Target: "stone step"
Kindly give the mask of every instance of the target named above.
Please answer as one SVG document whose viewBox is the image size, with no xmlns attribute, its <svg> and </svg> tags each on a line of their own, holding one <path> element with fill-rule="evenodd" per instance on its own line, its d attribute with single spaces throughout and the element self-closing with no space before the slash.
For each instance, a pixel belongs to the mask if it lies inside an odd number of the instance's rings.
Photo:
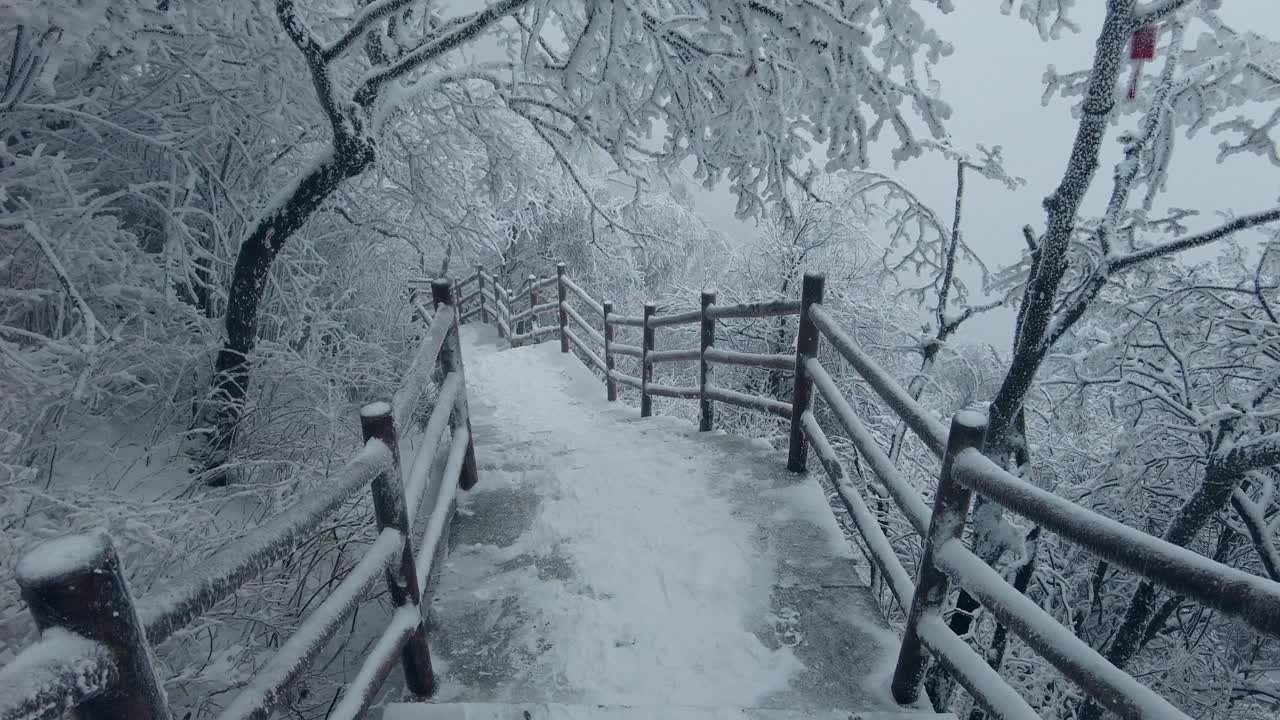
<svg viewBox="0 0 1280 720">
<path fill-rule="evenodd" d="M 839 710 L 805 711 L 752 708 L 665 706 L 578 705 L 537 703 L 515 704 L 485 703 L 400 703 L 386 706 L 382 720 L 955 720 L 955 715 L 905 709 L 898 711 L 849 711 Z"/>
</svg>

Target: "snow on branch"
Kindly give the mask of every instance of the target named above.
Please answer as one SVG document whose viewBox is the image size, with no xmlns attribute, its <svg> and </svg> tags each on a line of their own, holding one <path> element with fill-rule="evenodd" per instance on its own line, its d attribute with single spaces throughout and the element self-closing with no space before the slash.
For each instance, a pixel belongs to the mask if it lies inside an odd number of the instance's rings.
<svg viewBox="0 0 1280 720">
<path fill-rule="evenodd" d="M 358 41 L 372 26 L 376 22 L 391 15 L 414 2 L 416 0 L 378 0 L 364 6 L 351 21 L 351 25 L 341 37 L 323 49 L 320 56 L 327 62 L 339 57 Z"/>
<path fill-rule="evenodd" d="M 1202 0 L 1153 0 L 1153 1 L 1136 9 L 1134 14 L 1136 19 L 1142 23 L 1154 23 L 1162 21 L 1183 8 Z M 1219 0 L 1203 0 L 1205 5 L 1215 7 L 1219 4 Z"/>
<path fill-rule="evenodd" d="M 366 108 L 370 106 L 384 86 L 393 81 L 401 78 L 442 55 L 468 42 L 494 24 L 528 4 L 532 0 L 501 0 L 496 3 L 456 23 L 442 36 L 430 38 L 405 54 L 394 63 L 367 76 L 354 96 L 355 101 Z"/>
<path fill-rule="evenodd" d="M 1265 481 L 1261 495 L 1257 500 L 1253 499 L 1245 489 L 1237 488 L 1233 493 L 1231 504 L 1244 525 L 1248 536 L 1253 544 L 1264 570 L 1272 580 L 1280 582 L 1280 552 L 1277 548 L 1274 529 L 1268 521 L 1265 514 L 1273 493 L 1273 484 L 1269 478 Z"/>
<path fill-rule="evenodd" d="M 1115 258 L 1108 263 L 1114 273 L 1148 260 L 1203 246 L 1228 237 L 1240 231 L 1280 221 L 1280 207 L 1270 209 L 1239 217 L 1215 228 L 1180 239 L 1167 242 Z"/>
<path fill-rule="evenodd" d="M 311 76 L 317 99 L 329 122 L 336 142 L 349 136 L 352 130 L 347 124 L 335 101 L 328 61 L 317 39 L 298 14 L 294 0 L 276 0 L 276 13 L 287 35 L 302 54 Z"/>
<path fill-rule="evenodd" d="M 1253 470 L 1280 464 L 1280 433 L 1275 433 L 1260 437 L 1245 443 L 1229 446 L 1220 452 L 1223 464 L 1240 474 Z"/>
</svg>

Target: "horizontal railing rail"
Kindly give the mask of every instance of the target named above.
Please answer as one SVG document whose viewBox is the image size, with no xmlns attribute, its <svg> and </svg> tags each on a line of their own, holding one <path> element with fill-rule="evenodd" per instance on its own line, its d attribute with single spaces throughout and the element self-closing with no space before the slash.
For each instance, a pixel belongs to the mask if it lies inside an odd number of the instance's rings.
<svg viewBox="0 0 1280 720">
<path fill-rule="evenodd" d="M 427 329 L 408 371 L 390 402 L 369 403 L 359 413 L 365 445 L 322 486 L 273 520 L 253 530 L 173 581 L 166 590 L 137 599 L 130 593 L 112 541 L 105 532 L 68 536 L 43 543 L 27 553 L 18 565 L 18 581 L 42 637 L 0 670 L 0 720 L 55 718 L 74 708 L 78 717 L 99 720 L 172 717 L 150 650 L 207 612 L 269 566 L 293 553 L 301 538 L 314 531 L 362 488 L 370 490 L 379 535 L 346 577 L 297 628 L 219 716 L 220 720 L 267 717 L 353 612 L 372 584 L 385 579 L 396 611 L 330 718 L 358 718 L 367 708 L 398 658 L 403 663 L 408 690 L 419 697 L 429 697 L 436 689 L 422 610 L 426 587 L 457 488 L 471 489 L 477 478 L 458 328 L 457 284 L 437 280 L 431 285 L 434 313 L 415 298 L 410 302 Z M 408 469 L 400 467 L 399 436 L 414 423 L 433 369 L 439 368 L 441 379 L 436 401 L 425 424 L 419 451 Z M 429 486 L 438 487 L 419 553 L 415 556 L 409 532 Z M 442 471 L 430 479 L 440 446 L 448 439 L 449 454 Z"/>
<path fill-rule="evenodd" d="M 715 402 L 771 414 L 791 421 L 787 468 L 804 472 L 810 448 L 826 472 L 868 556 L 908 618 L 891 688 L 897 702 L 916 703 L 928 656 L 940 663 L 992 718 L 1037 718 L 1035 710 L 963 639 L 957 636 L 941 617 L 952 584 L 971 593 L 1028 646 L 1091 697 L 1120 717 L 1146 720 L 1187 718 L 1169 701 L 1107 661 L 975 555 L 962 541 L 971 495 L 976 492 L 1115 565 L 1237 619 L 1264 635 L 1280 638 L 1280 584 L 1229 567 L 1088 510 L 1010 475 L 980 453 L 986 417 L 973 411 L 957 414 L 950 429 L 923 407 L 837 323 L 823 303 L 823 277 L 805 275 L 801 299 L 717 305 L 714 293 L 704 292 L 699 310 L 662 315 L 651 302 L 640 316 L 616 315 L 612 301 L 597 302 L 567 275 L 561 263 L 555 276 L 539 282 L 531 277 L 529 307 L 510 317 L 529 318 L 558 309 L 559 327 L 539 328 L 513 339 L 513 344 L 559 334 L 562 352 L 574 350 L 604 376 L 609 401 L 616 400 L 618 383 L 641 391 L 641 416 L 651 415 L 650 396 L 700 401 L 700 430 L 713 429 Z M 942 463 L 933 509 L 929 507 L 873 437 L 818 357 L 823 340 Z M 879 506 L 896 506 L 925 545 L 915 579 L 911 577 L 885 531 L 885 526 L 851 478 L 814 412 L 814 392 L 878 481 L 867 485 Z M 791 355 L 735 352 L 714 347 L 716 320 L 776 317 L 798 315 L 796 351 Z M 736 365 L 792 373 L 792 402 L 747 394 L 715 386 L 710 369 L 715 365 Z M 655 364 L 684 361 L 699 363 L 699 385 L 677 386 L 651 382 Z M 656 329 L 700 324 L 700 347 L 657 350 Z M 621 326 L 642 329 L 641 346 L 616 342 L 614 331 Z M 616 355 L 638 358 L 641 377 L 625 374 L 614 367 Z M 559 302 L 538 303 L 537 289 L 557 284 Z M 600 319 L 597 331 L 570 302 L 570 294 Z"/>
</svg>

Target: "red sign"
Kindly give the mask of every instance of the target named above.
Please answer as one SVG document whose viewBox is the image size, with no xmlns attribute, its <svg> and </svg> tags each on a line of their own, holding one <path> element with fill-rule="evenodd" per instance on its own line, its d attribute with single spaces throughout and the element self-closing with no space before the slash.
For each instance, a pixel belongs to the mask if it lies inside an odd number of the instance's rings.
<svg viewBox="0 0 1280 720">
<path fill-rule="evenodd" d="M 1154 59 L 1158 33 L 1158 27 L 1154 25 L 1139 27 L 1132 36 L 1130 60 L 1148 61 Z"/>
</svg>

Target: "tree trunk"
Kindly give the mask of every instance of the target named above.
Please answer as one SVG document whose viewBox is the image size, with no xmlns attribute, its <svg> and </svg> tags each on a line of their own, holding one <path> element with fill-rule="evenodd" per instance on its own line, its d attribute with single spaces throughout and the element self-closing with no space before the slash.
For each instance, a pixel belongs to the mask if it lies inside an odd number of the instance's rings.
<svg viewBox="0 0 1280 720">
<path fill-rule="evenodd" d="M 202 460 L 209 485 L 218 486 L 227 484 L 226 474 L 216 469 L 226 461 L 235 439 L 237 425 L 242 415 L 250 377 L 249 356 L 256 344 L 258 315 L 270 268 L 286 242 L 345 180 L 362 172 L 374 159 L 372 148 L 353 145 L 318 162 L 299 179 L 293 189 L 262 216 L 240 246 L 231 281 L 225 318 L 226 340 L 217 357 L 209 395 L 197 414 L 195 423 L 210 433 Z"/>
<path fill-rule="evenodd" d="M 1109 0 L 1103 25 L 1099 34 L 1077 132 L 1061 183 L 1044 201 L 1048 229 L 1037 250 L 1033 271 L 1028 278 L 1018 317 L 1013 357 L 1005 377 L 988 410 L 988 427 L 984 454 L 1006 469 L 1026 456 L 1025 433 L 1020 433 L 1024 401 L 1049 350 L 1044 342 L 1052 322 L 1060 285 L 1068 269 L 1067 253 L 1079 210 L 1098 168 L 1100 151 L 1114 107 L 1114 93 L 1134 24 L 1134 0 Z M 981 557 L 990 564 L 994 550 L 981 539 L 990 536 L 1001 517 L 1000 509 L 979 496 L 975 500 L 972 524 Z M 962 637 L 968 632 L 981 603 L 962 589 L 948 626 Z M 941 668 L 931 668 L 926 684 L 935 708 L 941 711 L 948 706 L 953 684 Z"/>
</svg>

